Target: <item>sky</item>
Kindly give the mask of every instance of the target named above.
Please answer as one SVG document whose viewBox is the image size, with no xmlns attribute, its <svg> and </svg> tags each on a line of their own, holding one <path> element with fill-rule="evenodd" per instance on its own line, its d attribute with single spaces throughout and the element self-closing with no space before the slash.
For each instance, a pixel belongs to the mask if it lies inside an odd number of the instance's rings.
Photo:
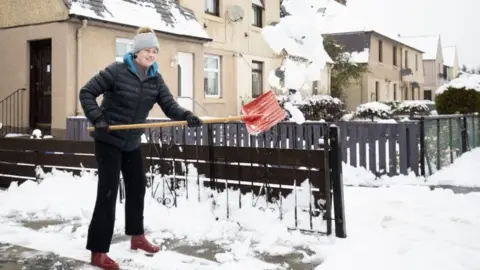
<svg viewBox="0 0 480 270">
<path fill-rule="evenodd" d="M 399 34 L 406 36 L 440 34 L 443 46 L 457 46 L 457 51 L 460 67 L 463 63 L 468 67 L 480 67 L 480 28 L 478 25 L 480 18 L 480 0 L 367 0 L 347 0 L 347 6 L 353 11 L 369 25 L 379 26 L 381 30 L 387 30 L 392 33 Z"/>
</svg>

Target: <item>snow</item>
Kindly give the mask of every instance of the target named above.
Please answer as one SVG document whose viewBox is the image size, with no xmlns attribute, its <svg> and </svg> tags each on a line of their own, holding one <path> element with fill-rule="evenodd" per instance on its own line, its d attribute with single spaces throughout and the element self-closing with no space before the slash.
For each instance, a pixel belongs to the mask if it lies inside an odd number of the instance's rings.
<svg viewBox="0 0 480 270">
<path fill-rule="evenodd" d="M 476 91 L 480 91 L 480 74 L 471 74 L 465 73 L 460 75 L 460 76 L 441 86 L 435 91 L 437 95 L 442 93 L 451 87 L 457 89 L 465 88 L 467 89 L 471 89 Z"/>
<path fill-rule="evenodd" d="M 275 54 L 285 56 L 281 69 L 284 71 L 284 83 L 283 87 L 280 86 L 279 79 L 275 79 L 274 73 L 270 72 L 268 81 L 272 87 L 286 91 L 290 89 L 299 90 L 308 82 L 321 80 L 321 74 L 327 63 L 334 63 L 323 47 L 323 37 L 320 28 L 322 16 L 308 5 L 308 1 L 304 1 L 300 4 L 291 5 L 291 0 L 285 0 L 282 4 L 291 15 L 280 19 L 280 22 L 274 25 L 269 25 L 263 28 L 262 33 L 264 39 Z M 312 25 L 319 25 L 317 31 L 312 31 Z"/>
<path fill-rule="evenodd" d="M 302 234 L 297 231 L 288 232 L 284 223 L 268 211 L 261 211 L 251 206 L 252 198 L 250 194 L 244 195 L 242 209 L 235 207 L 239 195 L 234 191 L 229 192 L 230 210 L 230 220 L 225 219 L 225 193 L 214 194 L 220 207 L 214 208 L 208 197 L 213 192 L 203 187 L 199 192 L 195 181 L 189 181 L 189 200 L 185 196 L 185 190 L 181 190 L 177 208 L 166 208 L 147 194 L 145 205 L 145 224 L 149 238 L 162 245 L 162 251 L 152 258 L 128 251 L 128 241 L 121 241 L 113 244 L 109 255 L 125 264 L 127 269 L 287 269 L 288 265 L 269 263 L 256 256 L 258 252 L 274 256 L 281 256 L 296 253 L 303 262 L 317 262 L 316 270 L 328 270 L 357 269 L 361 270 L 406 269 L 478 269 L 480 246 L 480 216 L 478 211 L 472 211 L 480 202 L 480 193 L 455 194 L 451 190 L 438 188 L 432 190 L 425 185 L 437 183 L 457 185 L 479 186 L 480 181 L 470 173 L 477 164 L 480 157 L 480 149 L 474 149 L 426 180 L 413 175 L 376 178 L 373 174 L 362 168 L 354 168 L 343 164 L 343 175 L 346 184 L 376 184 L 377 188 L 345 186 L 347 238 L 341 239 L 316 235 Z M 82 175 L 75 177 L 68 173 L 55 170 L 40 183 L 27 182 L 20 186 L 12 185 L 8 191 L 0 191 L 0 242 L 8 243 L 45 251 L 50 251 L 62 256 L 84 261 L 89 261 L 89 254 L 85 247 L 86 235 L 95 200 L 96 178 L 93 172 L 84 171 Z M 166 248 L 166 242 L 170 239 L 182 239 L 191 245 L 211 240 L 224 248 L 214 252 L 214 260 L 201 259 L 193 255 L 185 255 Z M 35 230 L 22 226 L 23 222 L 46 221 L 55 220 L 64 222 Z M 125 227 L 123 205 L 117 203 L 116 233 L 122 234 Z M 283 208 L 287 211 L 285 220 L 292 215 L 293 200 L 292 196 L 284 200 Z M 298 191 L 299 204 L 308 205 L 307 191 Z M 195 169 L 190 167 L 190 176 L 195 177 Z M 304 253 L 301 248 L 309 248 L 313 253 Z M 196 201 L 199 194 L 202 198 L 201 202 Z"/>
<path fill-rule="evenodd" d="M 443 59 L 444 65 L 451 67 L 455 67 L 456 49 L 456 47 L 454 46 L 449 46 L 447 47 L 443 47 L 442 49 L 443 55 Z"/>
<path fill-rule="evenodd" d="M 345 53 L 349 58 L 350 62 L 357 63 L 368 63 L 369 61 L 369 49 L 367 48 L 360 52 L 354 52 L 348 53 L 350 52 L 345 52 Z"/>
<path fill-rule="evenodd" d="M 305 117 L 301 111 L 295 106 L 291 104 L 293 103 L 287 102 L 284 104 L 284 108 L 289 111 L 290 115 L 291 113 L 291 119 L 290 117 L 289 121 L 292 121 L 298 124 L 301 124 L 305 122 Z"/>
<path fill-rule="evenodd" d="M 209 39 L 209 36 L 200 23 L 194 19 L 188 18 L 181 13 L 179 8 L 174 0 L 168 0 L 168 10 L 164 10 L 165 14 L 170 14 L 174 24 L 167 23 L 156 9 L 154 4 L 144 1 L 110 0 L 102 0 L 105 9 L 100 15 L 95 12 L 90 5 L 80 1 L 72 1 L 69 13 L 73 15 L 77 15 L 105 21 L 138 27 L 143 26 L 148 26 L 155 30 L 173 34 Z"/>
<path fill-rule="evenodd" d="M 346 6 L 339 3 L 334 0 L 301 0 L 312 6 L 316 10 L 323 14 L 321 28 L 321 33 L 336 34 L 346 33 L 365 32 L 370 32 L 372 31 L 398 42 L 414 48 L 419 49 L 408 42 L 401 40 L 398 35 L 393 33 L 390 29 L 386 29 L 383 25 L 372 25 L 367 23 L 365 19 L 359 17 L 357 12 L 351 8 L 348 4 Z M 364 51 L 359 53 L 362 55 L 361 59 L 368 58 L 369 51 Z M 294 2 L 296 0 L 289 0 Z M 296 4 L 291 3 L 292 5 Z"/>
<path fill-rule="evenodd" d="M 359 105 L 356 109 L 355 114 L 360 114 L 367 111 L 371 112 L 375 112 L 379 115 L 383 115 L 387 116 L 386 114 L 391 112 L 391 107 L 383 103 L 375 101 L 372 102 L 370 102 Z"/>
<path fill-rule="evenodd" d="M 472 171 L 473 161 L 476 160 L 476 161 L 480 160 L 480 148 L 476 148 L 469 152 L 465 153 L 461 156 L 457 158 L 453 164 L 443 169 L 439 172 L 431 176 L 430 176 L 428 180 L 430 184 L 439 185 L 447 185 L 469 187 L 480 187 L 480 180 L 479 176 L 475 173 L 468 173 Z M 459 172 L 462 175 L 459 178 Z"/>
<path fill-rule="evenodd" d="M 404 42 L 408 44 L 412 44 L 414 47 L 419 49 L 423 51 L 424 52 L 423 56 L 423 60 L 435 60 L 437 55 L 437 53 L 440 37 L 439 35 L 424 35 L 422 36 L 400 36 L 400 39 Z"/>
</svg>

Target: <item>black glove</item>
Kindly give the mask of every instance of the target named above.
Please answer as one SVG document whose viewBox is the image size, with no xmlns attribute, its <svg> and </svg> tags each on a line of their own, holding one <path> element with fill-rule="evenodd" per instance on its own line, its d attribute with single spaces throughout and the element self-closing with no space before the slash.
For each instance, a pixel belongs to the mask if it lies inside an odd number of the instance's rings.
<svg viewBox="0 0 480 270">
<path fill-rule="evenodd" d="M 199 127 L 203 125 L 203 121 L 198 117 L 192 114 L 188 115 L 187 114 L 185 121 L 186 119 L 188 127 L 192 128 L 197 127 Z"/>
<path fill-rule="evenodd" d="M 96 132 L 101 133 L 105 133 L 109 132 L 109 128 L 108 124 L 104 118 L 101 118 L 97 120 L 94 125 L 95 129 Z"/>
</svg>

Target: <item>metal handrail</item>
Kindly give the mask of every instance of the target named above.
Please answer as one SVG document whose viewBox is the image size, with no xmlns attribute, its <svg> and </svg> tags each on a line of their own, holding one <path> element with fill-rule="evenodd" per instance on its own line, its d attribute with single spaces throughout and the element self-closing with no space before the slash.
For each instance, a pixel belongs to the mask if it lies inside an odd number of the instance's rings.
<svg viewBox="0 0 480 270">
<path fill-rule="evenodd" d="M 23 91 L 27 90 L 24 88 L 19 88 L 0 101 L 0 123 L 2 123 L 2 127 L 0 129 L 0 134 L 4 136 L 5 134 L 12 133 L 21 133 L 23 120 Z"/>
</svg>

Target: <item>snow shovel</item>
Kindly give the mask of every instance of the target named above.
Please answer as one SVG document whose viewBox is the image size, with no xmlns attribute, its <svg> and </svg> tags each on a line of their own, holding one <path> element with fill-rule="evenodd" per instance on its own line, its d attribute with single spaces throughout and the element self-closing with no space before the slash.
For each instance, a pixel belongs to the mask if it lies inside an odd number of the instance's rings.
<svg viewBox="0 0 480 270">
<path fill-rule="evenodd" d="M 242 107 L 242 115 L 238 116 L 221 117 L 211 118 L 202 118 L 203 124 L 212 124 L 225 123 L 237 121 L 241 121 L 245 123 L 248 133 L 252 135 L 257 135 L 268 130 L 284 119 L 286 118 L 286 113 L 280 106 L 277 101 L 273 91 L 268 91 L 253 100 Z M 144 123 L 138 124 L 112 125 L 108 127 L 111 130 L 125 130 L 132 129 L 155 128 L 171 127 L 176 126 L 187 126 L 187 121 L 169 121 L 167 122 Z M 95 127 L 88 127 L 88 131 L 93 131 Z"/>
</svg>

